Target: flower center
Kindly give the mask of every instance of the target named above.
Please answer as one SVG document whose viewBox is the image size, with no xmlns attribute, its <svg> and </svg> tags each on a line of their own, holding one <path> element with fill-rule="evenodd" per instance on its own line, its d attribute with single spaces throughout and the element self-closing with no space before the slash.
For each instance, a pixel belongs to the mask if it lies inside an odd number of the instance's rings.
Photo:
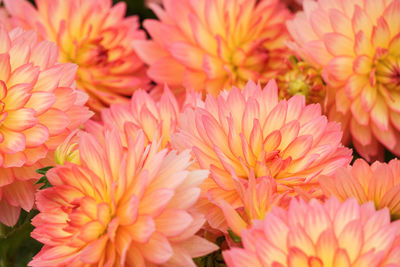
<svg viewBox="0 0 400 267">
<path fill-rule="evenodd" d="M 280 98 L 289 98 L 297 94 L 305 96 L 307 104 L 314 103 L 318 103 L 322 104 L 325 97 L 325 86 L 319 71 L 308 64 L 301 61 L 299 63 L 295 57 L 290 57 L 288 64 L 289 71 L 285 70 L 280 76 L 279 74 L 277 79 L 280 90 Z"/>
<path fill-rule="evenodd" d="M 85 66 L 91 66 L 89 67 L 98 66 L 103 66 L 107 64 L 109 56 L 108 54 L 108 50 L 98 43 L 89 43 L 80 48 L 76 57 L 76 59 L 80 59 L 77 63 L 80 67 Z"/>
<path fill-rule="evenodd" d="M 375 76 L 378 83 L 382 85 L 389 90 L 400 91 L 400 55 L 387 54 L 378 59 L 376 63 Z"/>
</svg>

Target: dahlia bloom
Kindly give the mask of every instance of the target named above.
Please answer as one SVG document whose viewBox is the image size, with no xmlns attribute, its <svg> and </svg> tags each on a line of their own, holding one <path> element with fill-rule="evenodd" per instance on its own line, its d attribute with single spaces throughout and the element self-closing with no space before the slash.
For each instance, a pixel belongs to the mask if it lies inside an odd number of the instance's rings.
<svg viewBox="0 0 400 267">
<path fill-rule="evenodd" d="M 326 103 L 326 86 L 324 83 L 319 69 L 304 61 L 299 61 L 296 57 L 292 56 L 287 61 L 288 69 L 282 73 L 277 76 L 277 82 L 279 86 L 279 94 L 281 98 L 289 98 L 292 96 L 297 94 L 304 95 L 306 100 L 306 104 L 316 103 L 320 104 L 324 111 Z"/>
<path fill-rule="evenodd" d="M 48 41 L 38 42 L 36 34 L 32 31 L 28 32 L 16 28 L 8 33 L 4 28 L 0 26 L 0 76 L 0 102 L 1 106 L 0 143 L 0 166 L 1 170 L 0 185 L 0 221 L 7 225 L 14 225 L 18 218 L 21 207 L 28 211 L 33 207 L 35 190 L 34 181 L 40 177 L 35 170 L 48 163 L 52 153 L 47 153 L 55 150 L 58 144 L 73 130 L 90 117 L 91 113 L 84 105 L 87 100 L 87 94 L 76 90 L 74 80 L 76 68 L 75 64 L 58 64 L 56 61 L 58 54 L 56 46 Z"/>
<path fill-rule="evenodd" d="M 32 221 L 35 228 L 31 235 L 45 245 L 29 264 L 31 266 L 78 266 L 89 264 L 96 266 L 149 266 L 155 264 L 163 266 L 195 266 L 191 257 L 199 257 L 216 250 L 217 246 L 195 235 L 205 221 L 203 216 L 190 210 L 191 206 L 196 202 L 200 193 L 199 185 L 207 176 L 208 172 L 203 170 L 187 171 L 190 164 L 190 153 L 186 151 L 179 154 L 165 149 L 160 151 L 158 141 L 146 147 L 143 133 L 136 133 L 132 123 L 126 123 L 125 130 L 129 141 L 127 149 L 123 144 L 117 129 L 103 131 L 103 140 L 96 140 L 95 136 L 83 132 L 79 141 L 79 150 L 81 165 L 70 163 L 59 165 L 49 171 L 47 175 L 52 187 L 40 191 L 37 195 L 37 207 L 40 212 Z"/>
<path fill-rule="evenodd" d="M 205 181 L 203 189 L 208 199 L 203 201 L 218 203 L 221 199 L 227 201 L 234 209 L 243 207 L 235 187 L 232 175 L 236 175 L 240 179 L 246 180 L 254 173 L 256 178 L 266 176 L 272 177 L 276 180 L 278 192 L 300 192 L 315 193 L 314 187 L 317 183 L 316 176 L 320 174 L 331 174 L 336 168 L 348 164 L 352 158 L 350 150 L 342 146 L 340 142 L 342 135 L 340 127 L 337 123 L 327 121 L 326 117 L 321 115 L 321 107 L 317 104 L 305 105 L 305 100 L 303 96 L 297 95 L 287 100 L 278 101 L 278 89 L 275 81 L 270 81 L 264 89 L 252 82 L 247 83 L 242 92 L 239 88 L 232 88 L 230 92 L 224 91 L 217 97 L 208 95 L 205 102 L 193 109 L 186 109 L 180 119 L 181 130 L 173 138 L 173 146 L 179 150 L 187 148 L 192 148 L 193 153 L 200 167 L 204 169 L 210 169 L 210 178 Z M 216 228 L 221 228 L 221 212 L 216 211 L 212 212 L 208 206 L 207 214 L 210 225 Z"/>
<path fill-rule="evenodd" d="M 145 33 L 139 27 L 138 17 L 125 17 L 126 4 L 122 2 L 112 6 L 112 1 L 106 0 L 71 0 L 67 1 L 61 0 L 39 0 L 35 1 L 37 9 L 26 0 L 4 0 L 5 5 L 11 16 L 11 24 L 25 28 L 37 30 L 40 38 L 55 42 L 60 50 L 59 61 L 76 63 L 79 67 L 76 78 L 78 88 L 87 92 L 90 97 L 88 104 L 93 110 L 98 111 L 105 106 L 117 102 L 126 102 L 134 90 L 146 87 L 149 81 L 146 75 L 143 62 L 138 58 L 133 49 L 132 44 L 133 40 L 145 40 Z"/>
<path fill-rule="evenodd" d="M 162 140 L 161 147 L 163 148 L 167 146 L 170 147 L 171 134 L 175 132 L 179 123 L 178 120 L 180 110 L 175 97 L 169 89 L 165 87 L 159 101 L 155 101 L 148 93 L 143 90 L 139 90 L 134 93 L 129 103 L 125 104 L 115 104 L 106 109 L 101 110 L 101 116 L 104 126 L 110 128 L 117 127 L 122 135 L 124 134 L 124 126 L 126 122 L 131 122 L 137 132 L 142 130 L 145 136 L 146 142 L 152 142 L 161 138 Z M 92 129 L 94 125 L 88 125 L 88 131 L 92 132 L 96 132 L 97 130 Z M 127 144 L 125 140 L 123 144 Z"/>
<path fill-rule="evenodd" d="M 283 67 L 281 63 L 287 49 L 284 43 L 288 36 L 284 22 L 290 17 L 289 12 L 279 0 L 228 0 L 214 1 L 200 0 L 196 1 L 184 0 L 162 0 L 163 8 L 158 5 L 150 4 L 153 10 L 160 20 L 146 20 L 143 25 L 153 39 L 146 41 L 140 40 L 133 43 L 139 57 L 149 65 L 148 75 L 157 83 L 166 83 L 172 88 L 185 88 L 203 91 L 216 95 L 224 88 L 229 88 L 233 85 L 242 86 L 250 79 L 266 81 Z"/>
<path fill-rule="evenodd" d="M 334 196 L 338 197 L 342 201 L 353 196 L 358 200 L 360 204 L 369 201 L 373 201 L 378 209 L 388 208 L 393 219 L 400 219 L 400 160 L 394 159 L 387 163 L 376 162 L 369 166 L 368 163 L 361 159 L 357 159 L 352 166 L 343 167 L 338 169 L 332 176 L 323 176 L 319 177 L 319 182 L 324 193 L 327 197 Z"/>
<path fill-rule="evenodd" d="M 288 28 L 295 42 L 291 45 L 294 51 L 298 51 L 303 58 L 323 69 L 323 76 L 333 96 L 332 104 L 329 110 L 329 118 L 340 121 L 344 130 L 348 132 L 354 146 L 361 155 L 369 160 L 382 157 L 383 147 L 400 156 L 400 67 L 399 63 L 400 55 L 400 0 L 378 0 L 320 1 L 316 2 L 308 0 L 302 3 L 305 11 L 297 14 L 294 20 L 287 23 Z"/>
<path fill-rule="evenodd" d="M 349 199 L 341 204 L 336 198 L 332 198 L 323 204 L 314 199 L 307 203 L 301 200 L 292 200 L 288 210 L 274 208 L 266 217 L 264 221 L 258 221 L 250 230 L 243 230 L 242 239 L 244 248 L 233 248 L 228 251 L 224 251 L 223 255 L 228 267 L 253 266 L 251 267 L 272 266 L 281 267 L 286 266 L 290 267 L 311 266 L 338 266 L 342 267 L 359 266 L 379 267 L 388 266 L 398 267 L 400 260 L 400 221 L 390 223 L 390 216 L 387 209 L 376 211 L 373 204 L 369 202 L 360 206 L 355 199 Z"/>
</svg>

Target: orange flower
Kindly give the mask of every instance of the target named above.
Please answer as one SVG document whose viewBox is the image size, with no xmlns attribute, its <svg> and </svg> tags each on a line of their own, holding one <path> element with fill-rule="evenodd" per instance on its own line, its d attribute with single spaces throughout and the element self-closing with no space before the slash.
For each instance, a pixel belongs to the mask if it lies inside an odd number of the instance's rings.
<svg viewBox="0 0 400 267">
<path fill-rule="evenodd" d="M 396 219 L 400 219 L 400 162 L 396 158 L 387 163 L 376 162 L 369 166 L 363 159 L 357 159 L 352 166 L 343 167 L 338 169 L 331 177 L 327 176 L 320 176 L 319 181 L 322 189 L 326 196 L 337 196 L 341 201 L 354 196 L 360 203 L 364 203 L 368 201 L 373 201 L 376 207 L 380 209 L 387 207 L 391 214 L 392 218 Z"/>
<path fill-rule="evenodd" d="M 303 2 L 304 11 L 297 14 L 294 20 L 286 23 L 295 43 L 291 44 L 292 49 L 317 67 L 323 69 L 323 78 L 329 86 L 330 106 L 328 111 L 330 119 L 340 121 L 347 137 L 345 143 L 352 141 L 354 146 L 361 155 L 370 161 L 377 158 L 383 159 L 383 146 L 395 154 L 400 156 L 400 27 L 398 22 L 400 15 L 400 0 L 352 0 L 312 1 L 308 0 Z"/>
<path fill-rule="evenodd" d="M 372 202 L 360 206 L 355 199 L 349 199 L 341 204 L 336 198 L 332 198 L 323 204 L 314 199 L 307 203 L 301 200 L 292 200 L 288 211 L 275 207 L 263 221 L 258 221 L 250 230 L 243 230 L 242 234 L 243 248 L 235 248 L 222 252 L 228 267 L 240 267 L 245 266 L 260 267 L 264 266 L 289 267 L 305 267 L 324 266 L 347 267 L 368 266 L 372 267 L 399 266 L 400 258 L 400 221 L 390 223 L 390 216 L 387 209 L 376 211 Z"/>
<path fill-rule="evenodd" d="M 15 224 L 18 218 L 21 207 L 28 211 L 32 208 L 34 203 L 35 179 L 40 177 L 35 170 L 53 163 L 49 151 L 54 151 L 68 134 L 91 116 L 91 112 L 84 106 L 88 95 L 75 89 L 74 81 L 76 66 L 72 64 L 60 64 L 56 62 L 58 53 L 55 45 L 49 42 L 38 42 L 35 32 L 25 32 L 17 28 L 8 33 L 4 28 L 0 26 L 0 122 L 0 222 L 10 226 Z"/>
<path fill-rule="evenodd" d="M 235 187 L 232 177 L 232 173 L 241 179 L 247 180 L 253 172 L 256 177 L 273 177 L 276 181 L 278 188 L 278 192 L 287 192 L 292 193 L 302 191 L 313 194 L 317 183 L 316 177 L 320 174 L 332 174 L 335 169 L 349 163 L 351 159 L 351 151 L 341 145 L 340 140 L 342 135 L 338 124 L 327 121 L 326 117 L 321 115 L 320 105 L 314 104 L 306 106 L 304 96 L 297 95 L 287 100 L 278 101 L 278 89 L 274 81 L 270 81 L 262 91 L 261 86 L 250 82 L 242 90 L 233 87 L 230 92 L 224 91 L 217 97 L 208 95 L 205 101 L 193 109 L 186 109 L 180 119 L 181 130 L 173 138 L 173 145 L 178 149 L 191 148 L 200 167 L 211 171 L 211 177 L 204 182 L 203 189 L 208 199 L 204 198 L 202 202 L 207 208 L 207 214 L 210 225 L 215 228 L 224 229 L 221 223 L 224 221 L 220 210 L 211 209 L 208 205 L 210 201 L 217 203 L 222 199 L 228 202 L 235 209 L 243 207 Z"/>
<path fill-rule="evenodd" d="M 233 85 L 242 86 L 250 79 L 266 82 L 283 67 L 282 60 L 287 50 L 284 43 L 288 36 L 284 23 L 290 17 L 289 12 L 279 0 L 228 0 L 216 1 L 200 0 L 196 1 L 184 0 L 162 0 L 163 8 L 158 5 L 150 4 L 160 20 L 145 20 L 144 26 L 151 36 L 153 40 L 145 41 L 140 40 L 134 42 L 134 46 L 140 58 L 149 65 L 148 75 L 157 83 L 167 83 L 170 87 L 178 90 L 182 87 L 199 91 L 203 90 L 214 95 L 225 88 L 229 88 Z"/>
<path fill-rule="evenodd" d="M 88 104 L 92 109 L 98 111 L 102 108 L 116 102 L 128 102 L 127 96 L 131 95 L 134 90 L 146 87 L 149 81 L 146 75 L 144 66 L 133 50 L 132 44 L 133 40 L 145 40 L 145 33 L 139 29 L 138 17 L 124 18 L 126 7 L 125 3 L 119 3 L 112 7 L 112 2 L 108 0 L 37 0 L 35 9 L 27 0 L 4 0 L 5 6 L 12 17 L 10 23 L 29 29 L 35 29 L 41 38 L 55 42 L 60 50 L 59 61 L 75 63 L 79 66 L 76 79 L 78 87 L 88 93 L 90 97 Z"/>
<path fill-rule="evenodd" d="M 60 165 L 50 170 L 47 175 L 52 187 L 38 192 L 37 199 L 37 206 L 40 212 L 32 221 L 35 228 L 32 234 L 34 238 L 45 244 L 41 251 L 30 261 L 30 266 L 79 266 L 87 264 L 95 266 L 146 266 L 154 264 L 165 266 L 195 266 L 191 258 L 202 256 L 216 250 L 217 246 L 195 235 L 204 223 L 203 216 L 190 210 L 200 194 L 199 184 L 207 177 L 207 171 L 201 170 L 187 171 L 190 164 L 190 155 L 188 151 L 177 154 L 173 151 L 169 152 L 165 149 L 160 151 L 158 141 L 146 147 L 143 132 L 137 133 L 132 123 L 126 123 L 125 130 L 128 141 L 127 149 L 123 144 L 117 129 L 103 130 L 103 140 L 96 140 L 95 136 L 87 133 L 82 134 L 79 143 L 79 149 L 81 165 L 72 164 Z"/>
</svg>

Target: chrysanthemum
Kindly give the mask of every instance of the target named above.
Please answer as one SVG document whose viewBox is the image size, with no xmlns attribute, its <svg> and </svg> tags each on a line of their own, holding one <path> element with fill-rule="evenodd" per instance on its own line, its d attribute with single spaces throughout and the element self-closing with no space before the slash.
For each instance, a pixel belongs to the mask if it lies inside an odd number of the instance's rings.
<svg viewBox="0 0 400 267">
<path fill-rule="evenodd" d="M 351 151 L 341 145 L 340 141 L 342 136 L 339 124 L 327 121 L 326 117 L 321 115 L 321 107 L 317 104 L 305 105 L 305 100 L 303 96 L 297 95 L 287 100 L 278 101 L 278 89 L 274 81 L 270 81 L 264 89 L 252 82 L 247 83 L 242 92 L 239 88 L 232 88 L 230 92 L 224 91 L 217 97 L 208 95 L 205 102 L 193 109 L 186 109 L 180 119 L 181 130 L 173 138 L 174 146 L 178 149 L 191 148 L 196 159 L 201 168 L 210 169 L 212 177 L 204 183 L 204 191 L 212 202 L 217 202 L 221 199 L 226 200 L 235 210 L 243 205 L 238 197 L 232 177 L 232 172 L 241 179 L 247 179 L 253 172 L 256 177 L 270 176 L 276 180 L 278 187 L 278 192 L 292 192 L 301 190 L 305 192 L 314 193 L 312 188 L 317 182 L 315 177 L 320 174 L 330 174 L 338 167 L 349 163 L 351 159 Z M 218 229 L 222 212 L 207 212 L 210 224 Z"/>
<path fill-rule="evenodd" d="M 351 134 L 351 139 L 357 151 L 370 160 L 382 156 L 382 145 L 395 154 L 400 155 L 400 45 L 400 0 L 353 0 L 343 1 L 337 0 L 316 2 L 308 0 L 303 2 L 304 12 L 298 13 L 293 21 L 288 22 L 288 28 L 295 42 L 291 47 L 304 58 L 322 68 L 324 80 L 331 88 L 334 99 L 329 111 L 329 118 L 340 121 L 344 130 Z"/>
<path fill-rule="evenodd" d="M 37 206 L 40 212 L 32 221 L 35 228 L 31 236 L 45 244 L 41 251 L 30 262 L 30 266 L 77 266 L 88 264 L 95 266 L 149 266 L 153 264 L 171 266 L 195 266 L 192 259 L 209 253 L 216 249 L 215 245 L 195 235 L 204 222 L 202 215 L 190 211 L 191 206 L 196 202 L 200 193 L 199 185 L 207 176 L 208 171 L 200 170 L 188 171 L 187 167 L 191 164 L 189 151 L 178 154 L 173 151 L 163 150 L 159 151 L 159 143 L 155 142 L 146 147 L 143 133 L 136 133 L 132 123 L 127 123 L 125 129 L 129 142 L 127 148 L 123 146 L 117 129 L 103 131 L 104 140 L 96 140 L 95 136 L 86 133 L 82 134 L 79 143 L 80 165 L 67 163 L 50 170 L 47 175 L 53 187 L 40 191 L 37 196 Z"/>
<path fill-rule="evenodd" d="M 75 63 L 79 66 L 76 78 L 78 88 L 87 92 L 90 97 L 88 104 L 92 109 L 98 111 L 103 107 L 116 102 L 127 102 L 126 96 L 130 96 L 135 89 L 144 88 L 148 82 L 143 62 L 136 55 L 132 46 L 132 41 L 145 39 L 145 33 L 139 29 L 138 17 L 124 17 L 126 8 L 125 3 L 121 2 L 112 7 L 112 1 L 106 0 L 68 0 L 47 0 L 35 1 L 37 9 L 32 6 L 27 0 L 4 0 L 5 6 L 12 17 L 11 23 L 27 29 L 35 29 L 41 38 L 55 42 L 60 50 L 59 61 Z"/>
<path fill-rule="evenodd" d="M 264 266 L 289 267 L 311 267 L 315 266 L 326 267 L 330 266 L 341 267 L 371 266 L 369 267 L 399 266 L 400 258 L 400 222 L 390 222 L 390 216 L 387 209 L 376 211 L 372 202 L 360 206 L 355 199 L 350 199 L 341 204 L 336 198 L 331 198 L 326 203 L 322 204 L 314 199 L 307 203 L 293 199 L 288 210 L 274 208 L 266 217 L 264 221 L 258 221 L 250 230 L 244 230 L 242 234 L 243 248 L 236 248 L 223 252 L 223 255 L 228 267 L 240 267 L 245 266 L 260 267 Z"/>
<path fill-rule="evenodd" d="M 322 189 L 326 196 L 337 196 L 341 201 L 354 196 L 360 203 L 364 203 L 368 201 L 373 201 L 378 209 L 388 207 L 393 219 L 400 219 L 400 160 L 394 159 L 387 163 L 376 162 L 369 166 L 363 159 L 359 159 L 354 162 L 353 166 L 349 166 L 340 168 L 331 176 L 322 176 L 318 178 Z"/>
<path fill-rule="evenodd" d="M 88 96 L 84 93 L 76 90 L 74 81 L 76 66 L 72 64 L 58 64 L 56 61 L 58 53 L 56 46 L 48 41 L 38 42 L 36 34 L 32 31 L 26 32 L 17 28 L 8 33 L 4 27 L 0 27 L 0 122 L 0 222 L 13 226 L 18 218 L 20 208 L 30 211 L 34 203 L 34 179 L 39 177 L 34 170 L 44 166 L 40 161 L 47 161 L 46 156 L 49 151 L 55 150 L 57 146 L 68 134 L 92 115 L 84 105 Z"/>
<path fill-rule="evenodd" d="M 284 43 L 288 36 L 284 22 L 290 17 L 289 12 L 279 0 L 228 0 L 214 1 L 200 0 L 196 1 L 184 0 L 164 0 L 162 3 L 164 8 L 154 4 L 150 5 L 160 20 L 146 20 L 143 25 L 153 39 L 148 41 L 135 41 L 134 46 L 140 58 L 149 65 L 148 75 L 157 83 L 166 83 L 172 88 L 184 86 L 189 89 L 202 90 L 215 95 L 220 91 L 233 85 L 242 86 L 250 79 L 266 81 L 284 66 L 281 62 L 286 50 Z"/>
</svg>

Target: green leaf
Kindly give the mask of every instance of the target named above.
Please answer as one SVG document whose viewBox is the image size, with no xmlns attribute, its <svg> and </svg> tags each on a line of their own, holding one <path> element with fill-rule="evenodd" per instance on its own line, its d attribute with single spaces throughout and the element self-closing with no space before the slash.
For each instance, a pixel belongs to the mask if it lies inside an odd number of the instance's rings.
<svg viewBox="0 0 400 267">
<path fill-rule="evenodd" d="M 54 167 L 52 166 L 47 166 L 49 167 L 45 167 L 37 170 L 35 171 L 39 174 L 46 175 L 46 174 L 48 171 L 49 170 Z"/>
<path fill-rule="evenodd" d="M 47 188 L 52 187 L 51 183 L 48 180 L 46 175 L 49 169 L 50 170 L 54 166 L 49 166 L 37 170 L 35 171 L 39 174 L 40 174 L 44 175 L 34 184 L 43 184 L 40 188 L 40 190 Z"/>
<path fill-rule="evenodd" d="M 232 231 L 233 230 L 228 229 L 228 232 L 232 240 L 236 243 L 241 243 L 241 238 Z"/>
</svg>

